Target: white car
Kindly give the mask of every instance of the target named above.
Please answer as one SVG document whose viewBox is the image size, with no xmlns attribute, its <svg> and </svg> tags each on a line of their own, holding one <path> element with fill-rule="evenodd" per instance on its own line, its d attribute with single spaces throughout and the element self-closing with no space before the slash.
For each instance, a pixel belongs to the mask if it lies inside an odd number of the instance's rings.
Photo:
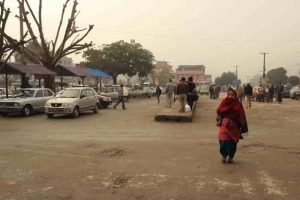
<svg viewBox="0 0 300 200">
<path fill-rule="evenodd" d="M 297 85 L 293 87 L 290 91 L 290 96 L 292 99 L 296 99 L 300 98 L 300 85 Z"/>
<path fill-rule="evenodd" d="M 0 88 L 0 99 L 5 99 L 6 97 L 6 88 Z M 8 98 L 12 97 L 12 93 L 9 89 L 8 92 Z"/>
<path fill-rule="evenodd" d="M 50 100 L 46 102 L 45 109 L 46 114 L 49 118 L 53 118 L 55 113 L 56 114 L 63 114 L 72 115 L 73 119 L 78 117 L 80 113 L 87 111 L 93 111 L 94 113 L 98 113 L 99 103 L 96 92 L 93 88 L 87 87 L 73 87 L 71 88 L 66 88 L 59 94 L 53 99 Z"/>
</svg>

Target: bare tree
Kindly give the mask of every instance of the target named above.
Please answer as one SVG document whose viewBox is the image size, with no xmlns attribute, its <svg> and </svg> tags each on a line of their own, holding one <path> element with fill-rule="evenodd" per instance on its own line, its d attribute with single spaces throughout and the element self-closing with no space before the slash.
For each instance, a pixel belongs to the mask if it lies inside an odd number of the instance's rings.
<svg viewBox="0 0 300 200">
<path fill-rule="evenodd" d="M 17 40 L 11 37 L 7 34 L 5 30 L 7 22 L 8 19 L 11 12 L 9 8 L 5 8 L 5 0 L 1 1 L 0 2 L 0 60 L 2 61 L 0 67 L 0 69 L 4 67 L 4 66 L 8 61 L 15 51 L 21 51 L 21 47 L 30 40 L 25 40 L 26 36 L 28 35 L 27 33 L 22 37 L 20 41 Z"/>
<path fill-rule="evenodd" d="M 43 29 L 42 13 L 42 9 L 43 1 L 39 0 L 39 8 L 38 15 L 35 14 L 28 0 L 25 0 L 25 6 L 21 0 L 17 0 L 20 6 L 22 16 L 18 16 L 23 18 L 24 22 L 36 48 L 38 48 L 39 55 L 33 52 L 28 49 L 24 49 L 24 54 L 31 57 L 48 68 L 52 70 L 54 69 L 59 60 L 65 56 L 78 52 L 93 45 L 92 42 L 88 43 L 81 43 L 84 39 L 90 32 L 93 28 L 93 25 L 89 25 L 89 28 L 80 29 L 77 27 L 75 21 L 79 14 L 77 10 L 77 6 L 78 4 L 77 0 L 74 0 L 70 17 L 67 23 L 63 34 L 61 34 L 61 31 L 64 20 L 67 7 L 71 0 L 66 0 L 61 13 L 61 16 L 56 35 L 54 40 L 47 40 L 51 42 L 46 42 L 45 35 Z M 55 89 L 54 76 L 48 76 L 45 80 L 45 87 L 52 89 Z M 35 33 L 31 23 L 32 19 L 37 28 L 37 33 Z M 39 37 L 35 36 L 39 34 Z"/>
</svg>

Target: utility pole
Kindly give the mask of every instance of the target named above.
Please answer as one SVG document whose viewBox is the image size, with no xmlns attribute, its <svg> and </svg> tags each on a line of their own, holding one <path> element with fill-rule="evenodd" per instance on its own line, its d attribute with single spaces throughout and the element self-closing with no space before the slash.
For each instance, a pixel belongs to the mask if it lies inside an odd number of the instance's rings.
<svg viewBox="0 0 300 200">
<path fill-rule="evenodd" d="M 20 28 L 20 41 L 22 41 L 24 36 L 23 18 L 22 11 L 24 8 L 24 0 L 21 0 L 21 4 L 19 6 Z M 21 77 L 21 88 L 27 87 L 26 86 L 26 80 L 27 82 L 25 74 L 22 74 Z M 24 65 L 25 61 L 24 54 L 23 55 L 24 50 L 24 46 L 22 44 L 21 48 L 20 57 L 21 64 L 22 62 Z"/>
<path fill-rule="evenodd" d="M 24 31 L 23 22 L 22 10 L 24 7 L 24 0 L 22 0 L 20 6 L 19 4 L 19 8 L 20 24 L 20 41 L 23 40 L 24 35 Z M 23 54 L 22 52 L 21 57 L 22 62 L 24 62 L 24 59 Z M 21 49 L 22 48 L 23 51 L 24 46 L 22 45 Z"/>
<path fill-rule="evenodd" d="M 265 63 L 266 65 L 265 60 L 266 54 L 269 54 L 265 52 L 261 52 L 263 53 L 259 53 L 263 55 L 263 71 L 262 80 L 262 84 L 265 80 L 265 76 L 266 67 Z"/>
<path fill-rule="evenodd" d="M 236 67 L 236 74 L 235 72 L 236 76 L 237 81 L 238 79 L 238 70 L 239 66 L 234 66 L 235 69 Z"/>
</svg>

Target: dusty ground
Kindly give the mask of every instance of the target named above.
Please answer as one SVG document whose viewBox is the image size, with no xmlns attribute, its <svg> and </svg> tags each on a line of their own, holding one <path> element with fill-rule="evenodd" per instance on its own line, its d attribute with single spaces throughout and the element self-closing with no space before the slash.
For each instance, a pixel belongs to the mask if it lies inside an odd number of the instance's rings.
<svg viewBox="0 0 300 200">
<path fill-rule="evenodd" d="M 193 123 L 154 122 L 154 115 L 162 105 L 156 104 L 155 99 L 132 100 L 127 104 L 127 111 L 110 109 L 102 110 L 98 115 L 86 114 L 77 119 L 62 117 L 50 120 L 43 115 L 36 115 L 28 118 L 18 117 L 0 117 L 0 199 L 18 200 L 29 199 L 65 200 L 72 199 L 84 200 L 115 199 L 175 199 L 210 199 L 215 200 L 232 199 L 245 200 L 256 199 L 273 200 L 282 199 L 295 200 L 300 199 L 300 101 L 285 100 L 283 105 L 262 103 L 254 103 L 253 108 L 247 112 L 250 129 L 249 135 L 239 143 L 234 165 L 222 165 L 218 151 L 217 130 L 215 123 L 215 110 L 219 101 L 201 97 L 196 117 Z"/>
</svg>

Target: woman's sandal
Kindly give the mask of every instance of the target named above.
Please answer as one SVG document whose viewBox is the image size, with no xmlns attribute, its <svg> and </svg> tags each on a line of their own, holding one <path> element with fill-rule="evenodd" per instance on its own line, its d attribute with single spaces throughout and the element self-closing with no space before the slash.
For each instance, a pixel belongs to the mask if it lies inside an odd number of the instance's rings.
<svg viewBox="0 0 300 200">
<path fill-rule="evenodd" d="M 226 158 L 223 157 L 221 161 L 223 164 L 226 164 Z"/>
</svg>

